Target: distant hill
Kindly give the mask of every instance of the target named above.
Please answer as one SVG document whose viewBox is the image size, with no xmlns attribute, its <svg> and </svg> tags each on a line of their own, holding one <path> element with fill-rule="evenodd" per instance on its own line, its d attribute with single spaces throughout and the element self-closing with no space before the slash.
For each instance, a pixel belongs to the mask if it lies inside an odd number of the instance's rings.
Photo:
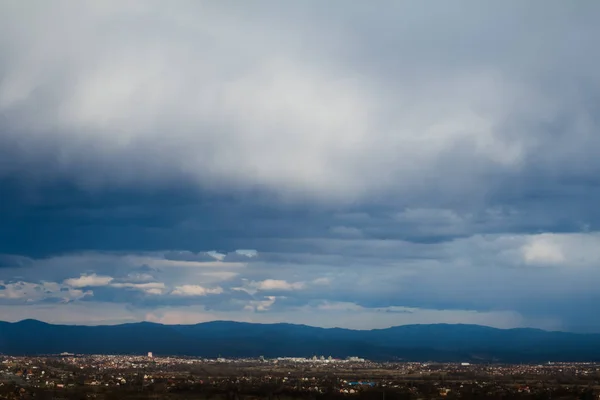
<svg viewBox="0 0 600 400">
<path fill-rule="evenodd" d="M 0 353 L 15 355 L 51 354 L 65 352 L 84 354 L 145 354 L 150 350 L 156 355 L 183 355 L 209 357 L 250 357 L 305 356 L 322 355 L 343 358 L 350 356 L 358 356 L 374 360 L 502 362 L 587 361 L 600 361 L 600 334 L 580 334 L 527 329 L 497 329 L 483 326 L 455 324 L 411 325 L 371 330 L 328 329 L 292 324 L 256 324 L 220 321 L 189 325 L 165 325 L 145 322 L 107 326 L 89 326 L 55 325 L 33 320 L 25 320 L 14 323 L 0 322 Z"/>
</svg>

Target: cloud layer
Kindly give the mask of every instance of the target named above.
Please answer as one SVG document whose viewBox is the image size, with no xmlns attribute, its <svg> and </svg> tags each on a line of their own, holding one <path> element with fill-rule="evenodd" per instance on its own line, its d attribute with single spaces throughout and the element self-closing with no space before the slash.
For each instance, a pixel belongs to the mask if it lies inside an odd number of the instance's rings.
<svg viewBox="0 0 600 400">
<path fill-rule="evenodd" d="M 519 176 L 532 168 L 544 179 L 567 178 L 582 172 L 591 175 L 599 170 L 594 151 L 599 143 L 594 134 L 598 122 L 592 105 L 599 84 L 593 38 L 598 34 L 590 5 L 564 5 L 554 1 L 541 7 L 510 2 L 494 7 L 467 2 L 428 12 L 414 1 L 401 4 L 383 2 L 377 7 L 347 7 L 335 16 L 317 3 L 307 2 L 298 7 L 262 3 L 262 13 L 231 3 L 181 2 L 175 8 L 158 2 L 135 2 L 126 6 L 110 0 L 101 6 L 60 1 L 52 4 L 38 2 L 36 12 L 13 2 L 3 6 L 1 109 L 3 113 L 3 177 L 21 173 L 39 181 L 66 179 L 85 189 L 98 190 L 108 186 L 161 184 L 176 179 L 219 191 L 263 189 L 285 197 L 341 201 L 379 194 L 432 194 L 432 183 L 457 196 L 467 188 L 474 196 L 494 187 L 489 175 Z"/>
<path fill-rule="evenodd" d="M 92 323 L 143 319 L 173 323 L 218 319 L 297 322 L 369 328 L 413 322 L 469 322 L 500 326 L 529 326 L 582 331 L 600 330 L 593 313 L 600 220 L 600 167 L 598 41 L 600 4 L 551 1 L 508 1 L 492 5 L 468 0 L 430 7 L 418 1 L 381 1 L 376 6 L 334 1 L 326 6 L 313 0 L 291 5 L 266 0 L 253 3 L 185 1 L 167 5 L 159 1 L 80 3 L 60 0 L 27 6 L 11 0 L 0 5 L 0 306 L 7 319 L 42 316 L 57 321 Z"/>
</svg>

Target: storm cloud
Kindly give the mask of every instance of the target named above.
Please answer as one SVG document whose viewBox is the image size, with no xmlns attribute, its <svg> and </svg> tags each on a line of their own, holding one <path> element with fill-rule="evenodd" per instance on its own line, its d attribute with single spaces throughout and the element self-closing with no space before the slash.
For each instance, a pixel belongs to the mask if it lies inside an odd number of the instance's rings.
<svg viewBox="0 0 600 400">
<path fill-rule="evenodd" d="M 600 184 L 600 80 L 598 51 L 600 5 L 593 2 L 509 1 L 493 4 L 464 0 L 445 4 L 419 1 L 362 3 L 305 1 L 300 3 L 221 1 L 126 1 L 81 2 L 6 1 L 0 5 L 0 309 L 7 320 L 29 316 L 54 321 L 90 323 L 148 320 L 171 323 L 223 319 L 296 322 L 365 328 L 424 322 L 470 322 L 498 326 L 524 326 L 583 331 L 600 331 L 592 306 L 597 301 Z"/>
</svg>

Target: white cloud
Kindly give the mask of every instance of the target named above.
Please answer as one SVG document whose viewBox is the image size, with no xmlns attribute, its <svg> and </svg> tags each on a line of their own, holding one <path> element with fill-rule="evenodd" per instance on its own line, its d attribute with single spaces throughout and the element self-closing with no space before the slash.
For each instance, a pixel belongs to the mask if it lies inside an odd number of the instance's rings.
<svg viewBox="0 0 600 400">
<path fill-rule="evenodd" d="M 331 278 L 327 277 L 320 277 L 313 280 L 312 283 L 316 285 L 329 285 L 331 282 Z"/>
<path fill-rule="evenodd" d="M 234 252 L 235 253 L 239 255 L 245 256 L 249 258 L 257 257 L 258 256 L 258 252 L 256 250 L 248 249 L 239 249 Z"/>
<path fill-rule="evenodd" d="M 176 286 L 171 293 L 172 295 L 181 296 L 204 296 L 223 293 L 223 289 L 220 287 L 208 288 L 198 285 L 182 285 L 180 286 Z"/>
<path fill-rule="evenodd" d="M 121 288 L 137 290 L 142 291 L 148 294 L 154 295 L 158 295 L 163 294 L 165 288 L 165 284 L 161 282 L 151 282 L 141 283 L 121 282 L 119 283 L 113 283 L 109 286 L 116 288 Z"/>
<path fill-rule="evenodd" d="M 138 282 L 142 283 L 149 282 L 155 280 L 155 278 L 153 275 L 146 273 L 131 273 L 127 275 L 126 280 L 130 282 Z"/>
<path fill-rule="evenodd" d="M 146 265 L 152 268 L 162 269 L 167 268 L 206 268 L 204 269 L 217 268 L 223 269 L 232 268 L 242 268 L 246 266 L 246 264 L 241 262 L 231 262 L 219 261 L 218 256 L 212 261 L 177 260 L 171 259 L 165 259 L 154 256 L 146 256 L 132 255 L 124 257 L 127 262 L 133 265 Z"/>
<path fill-rule="evenodd" d="M 566 260 L 562 250 L 561 245 L 547 236 L 534 236 L 522 248 L 524 261 L 529 264 L 561 264 Z"/>
<path fill-rule="evenodd" d="M 156 288 L 160 289 L 165 287 L 164 283 L 158 282 L 137 283 L 125 282 L 123 282 L 118 283 L 113 283 L 110 285 L 111 287 L 122 288 L 130 288 L 149 289 Z"/>
<path fill-rule="evenodd" d="M 256 282 L 250 282 L 247 286 L 259 291 L 287 291 L 300 290 L 305 288 L 306 284 L 303 282 L 288 282 L 284 280 L 272 279 L 267 279 L 262 281 Z"/>
<path fill-rule="evenodd" d="M 86 287 L 96 287 L 109 285 L 115 279 L 109 276 L 101 276 L 94 273 L 89 275 L 82 275 L 78 278 L 70 278 L 65 280 L 64 283 L 69 286 L 77 288 Z"/>
<path fill-rule="evenodd" d="M 526 263 L 536 265 L 563 265 L 567 267 L 591 267 L 596 265 L 600 260 L 600 255 L 597 250 L 600 245 L 600 235 L 596 232 L 588 232 L 586 233 L 565 233 L 561 234 L 553 233 L 549 233 L 527 236 L 524 244 L 521 249 L 523 259 Z"/>
<path fill-rule="evenodd" d="M 580 34 L 590 38 L 599 33 L 591 10 L 578 16 L 576 25 L 569 5 L 538 8 L 539 18 L 531 19 L 527 6 L 469 7 L 469 13 L 433 13 L 410 2 L 400 6 L 385 4 L 373 9 L 341 7 L 332 20 L 323 4 L 311 2 L 305 6 L 271 5 L 259 12 L 222 3 L 199 7 L 195 2 L 179 2 L 174 6 L 154 1 L 130 8 L 121 2 L 106 0 L 103 5 L 36 2 L 34 9 L 3 3 L 0 10 L 0 50 L 3 75 L 0 87 L 0 109 L 4 111 L 7 127 L 19 127 L 18 133 L 3 133 L 3 146 L 12 157 L 0 174 L 40 164 L 40 176 L 54 178 L 66 176 L 85 188 L 128 183 L 169 182 L 182 175 L 203 187 L 267 188 L 283 196 L 348 201 L 378 192 L 402 192 L 405 196 L 423 190 L 423 177 L 447 192 L 474 195 L 479 187 L 490 184 L 485 171 L 516 172 L 531 159 L 548 172 L 579 150 L 584 154 L 596 154 L 599 144 L 590 138 L 597 127 L 584 106 L 588 96 L 574 84 L 585 78 L 593 86 L 599 82 L 594 44 L 577 40 L 577 47 L 568 44 Z M 559 141 L 540 133 L 539 122 L 564 113 L 575 118 Z M 526 17 L 529 22 L 508 33 L 505 26 Z M 558 78 L 572 90 L 566 91 L 548 89 Z M 24 142 L 36 147 L 38 151 L 18 151 Z M 389 18 L 391 33 L 380 20 Z M 547 43 L 564 43 L 548 49 Z M 530 36 L 531 29 L 544 34 Z M 381 49 L 396 48 L 394 54 Z M 417 36 L 422 40 L 405 40 Z"/>
<path fill-rule="evenodd" d="M 278 298 L 275 296 L 266 296 L 264 300 L 254 300 L 248 301 L 244 307 L 244 311 L 257 312 L 264 312 L 268 311 Z"/>
<path fill-rule="evenodd" d="M 0 280 L 0 286 L 3 287 L 0 291 L 0 299 L 21 302 L 34 303 L 49 299 L 57 299 L 63 302 L 68 302 L 81 299 L 90 296 L 94 296 L 91 290 L 84 291 L 79 289 L 69 288 L 54 282 L 46 282 L 36 283 L 20 281 L 6 283 Z"/>
</svg>

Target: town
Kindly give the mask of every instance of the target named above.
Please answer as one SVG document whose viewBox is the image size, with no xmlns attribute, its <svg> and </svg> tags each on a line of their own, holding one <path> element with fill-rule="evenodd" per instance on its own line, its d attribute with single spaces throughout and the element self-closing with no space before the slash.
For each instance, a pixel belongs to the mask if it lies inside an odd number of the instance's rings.
<svg viewBox="0 0 600 400">
<path fill-rule="evenodd" d="M 376 399 L 435 399 L 439 398 L 486 399 L 598 399 L 600 394 L 600 363 L 555 363 L 511 365 L 502 364 L 373 362 L 355 356 L 342 360 L 324 356 L 316 356 L 309 358 L 208 359 L 177 357 L 119 355 L 80 355 L 64 354 L 33 357 L 0 356 L 0 399 L 100 399 L 191 398 L 240 400 L 261 399 L 314 399 L 337 398 Z"/>
</svg>

